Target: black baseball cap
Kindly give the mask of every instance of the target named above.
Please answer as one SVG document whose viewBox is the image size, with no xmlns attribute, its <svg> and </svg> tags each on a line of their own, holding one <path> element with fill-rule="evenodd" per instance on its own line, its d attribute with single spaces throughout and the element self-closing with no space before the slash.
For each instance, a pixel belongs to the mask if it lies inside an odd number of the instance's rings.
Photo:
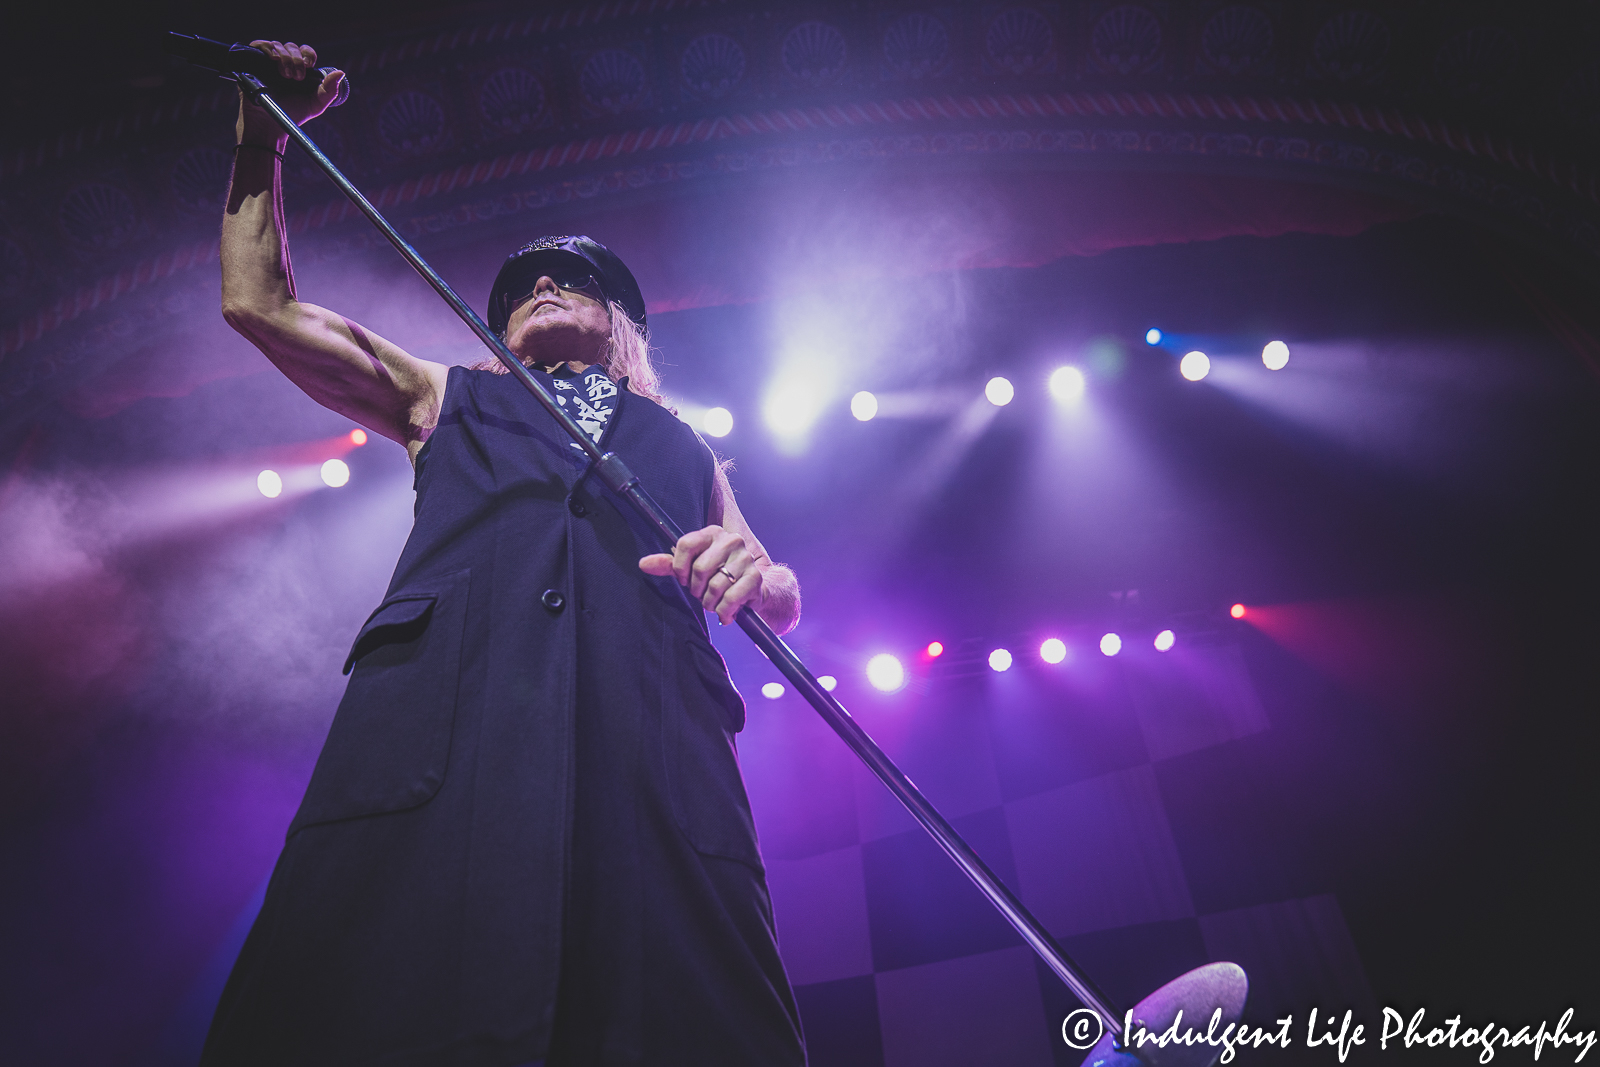
<svg viewBox="0 0 1600 1067">
<path fill-rule="evenodd" d="M 508 302 L 530 289 L 541 275 L 549 274 L 550 268 L 580 266 L 593 275 L 607 299 L 620 305 L 632 321 L 642 329 L 646 328 L 645 305 L 637 282 L 622 260 L 603 245 L 586 236 L 545 236 L 530 242 L 510 254 L 499 271 L 489 296 L 487 321 L 492 330 L 503 336 L 512 310 Z"/>
</svg>

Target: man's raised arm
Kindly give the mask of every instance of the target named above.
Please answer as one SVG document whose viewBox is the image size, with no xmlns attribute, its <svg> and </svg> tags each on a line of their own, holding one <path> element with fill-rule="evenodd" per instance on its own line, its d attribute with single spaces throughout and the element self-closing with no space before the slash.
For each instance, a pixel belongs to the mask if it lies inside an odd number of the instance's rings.
<svg viewBox="0 0 1600 1067">
<path fill-rule="evenodd" d="M 225 319 L 314 400 L 405 446 L 413 458 L 437 422 L 448 368 L 414 357 L 382 337 L 331 311 L 296 300 L 281 194 L 281 163 L 288 137 L 265 111 L 243 99 L 237 128 L 239 143 L 221 235 L 222 309 Z M 316 53 L 308 46 L 257 41 L 251 44 L 278 60 L 286 78 L 303 79 L 316 65 Z M 325 78 L 315 99 L 284 97 L 277 102 L 301 124 L 328 108 L 344 75 L 334 71 Z"/>
</svg>

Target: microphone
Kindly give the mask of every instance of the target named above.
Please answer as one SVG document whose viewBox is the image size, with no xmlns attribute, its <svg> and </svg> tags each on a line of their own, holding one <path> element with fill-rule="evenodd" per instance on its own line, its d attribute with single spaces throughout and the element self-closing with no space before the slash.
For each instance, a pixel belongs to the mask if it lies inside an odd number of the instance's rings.
<svg viewBox="0 0 1600 1067">
<path fill-rule="evenodd" d="M 318 67 L 301 81 L 284 78 L 276 61 L 259 50 L 244 44 L 229 44 L 200 37 L 168 32 L 166 52 L 198 67 L 214 71 L 227 80 L 237 80 L 237 74 L 246 73 L 259 79 L 269 91 L 275 94 L 310 96 L 315 94 L 323 77 L 334 68 Z M 347 74 L 330 106 L 340 106 L 349 96 L 350 82 Z"/>
</svg>

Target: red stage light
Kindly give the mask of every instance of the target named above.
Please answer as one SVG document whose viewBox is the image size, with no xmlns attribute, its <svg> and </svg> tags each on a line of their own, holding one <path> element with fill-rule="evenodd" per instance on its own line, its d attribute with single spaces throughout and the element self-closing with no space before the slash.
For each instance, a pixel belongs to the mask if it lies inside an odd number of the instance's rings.
<svg viewBox="0 0 1600 1067">
<path fill-rule="evenodd" d="M 935 658 L 943 654 L 944 647 L 940 641 L 932 641 L 926 647 L 926 654 L 931 658 Z"/>
<path fill-rule="evenodd" d="M 1244 617 L 1246 613 L 1246 607 L 1241 603 L 1235 603 L 1230 609 L 1230 616 L 1236 619 L 1240 619 Z"/>
<path fill-rule="evenodd" d="M 362 446 L 368 441 L 368 434 L 362 429 L 358 428 L 352 430 L 349 435 L 350 440 L 354 446 Z"/>
</svg>

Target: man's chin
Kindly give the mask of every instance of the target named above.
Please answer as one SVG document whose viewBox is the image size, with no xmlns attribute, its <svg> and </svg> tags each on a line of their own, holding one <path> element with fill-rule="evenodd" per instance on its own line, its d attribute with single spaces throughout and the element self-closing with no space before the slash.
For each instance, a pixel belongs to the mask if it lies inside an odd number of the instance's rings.
<svg viewBox="0 0 1600 1067">
<path fill-rule="evenodd" d="M 574 347 L 569 343 L 577 332 L 567 323 L 550 323 L 546 324 L 530 323 L 508 342 L 508 346 L 517 357 L 525 363 L 532 360 L 548 362 L 558 353 Z"/>
</svg>

